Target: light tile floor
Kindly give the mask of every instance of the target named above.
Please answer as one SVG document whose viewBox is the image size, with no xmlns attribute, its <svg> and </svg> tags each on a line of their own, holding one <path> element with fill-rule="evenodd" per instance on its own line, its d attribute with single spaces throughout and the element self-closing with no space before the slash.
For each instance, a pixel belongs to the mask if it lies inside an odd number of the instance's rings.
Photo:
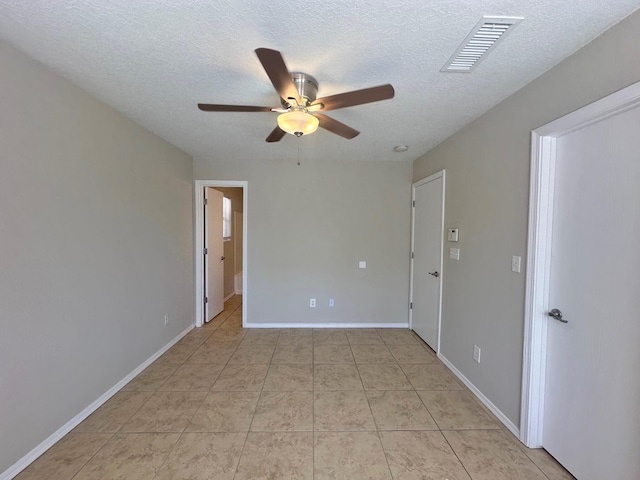
<svg viewBox="0 0 640 480">
<path fill-rule="evenodd" d="M 545 450 L 528 450 L 458 381 L 423 342 L 409 330 L 393 329 L 242 330 L 241 321 L 241 297 L 237 296 L 226 302 L 224 312 L 207 325 L 190 333 L 24 471 L 16 479 L 79 480 L 223 480 L 267 479 L 410 480 L 485 480 L 573 479 Z"/>
</svg>

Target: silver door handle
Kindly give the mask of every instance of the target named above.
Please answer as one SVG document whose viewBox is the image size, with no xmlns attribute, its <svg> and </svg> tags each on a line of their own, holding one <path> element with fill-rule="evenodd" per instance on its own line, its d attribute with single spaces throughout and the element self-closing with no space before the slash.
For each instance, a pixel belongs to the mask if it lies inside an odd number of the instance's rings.
<svg viewBox="0 0 640 480">
<path fill-rule="evenodd" d="M 428 274 L 433 276 L 437 278 L 438 276 L 439 278 L 439 272 L 437 271 L 433 272 L 428 272 Z"/>
<path fill-rule="evenodd" d="M 558 309 L 553 308 L 555 309 L 553 309 L 547 313 L 548 316 L 553 318 L 563 323 L 568 323 L 568 320 L 564 319 L 563 320 L 562 312 Z"/>
</svg>

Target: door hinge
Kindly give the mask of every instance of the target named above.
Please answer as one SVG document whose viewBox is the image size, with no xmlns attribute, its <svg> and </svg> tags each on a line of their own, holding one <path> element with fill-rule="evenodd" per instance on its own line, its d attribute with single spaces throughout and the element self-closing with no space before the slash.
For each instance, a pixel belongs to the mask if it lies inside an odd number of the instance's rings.
<svg viewBox="0 0 640 480">
<path fill-rule="evenodd" d="M 205 297 L 204 299 L 204 303 L 207 304 L 208 302 L 208 297 Z"/>
<path fill-rule="evenodd" d="M 415 200 L 412 201 L 412 206 L 415 207 Z"/>
<path fill-rule="evenodd" d="M 204 201 L 204 202 L 205 207 L 208 203 L 208 199 L 205 198 Z"/>
<path fill-rule="evenodd" d="M 412 305 L 413 305 L 411 301 L 410 303 L 410 309 L 412 309 Z"/>
<path fill-rule="evenodd" d="M 205 247 L 203 250 L 204 255 L 207 255 L 208 253 L 208 249 Z"/>
</svg>

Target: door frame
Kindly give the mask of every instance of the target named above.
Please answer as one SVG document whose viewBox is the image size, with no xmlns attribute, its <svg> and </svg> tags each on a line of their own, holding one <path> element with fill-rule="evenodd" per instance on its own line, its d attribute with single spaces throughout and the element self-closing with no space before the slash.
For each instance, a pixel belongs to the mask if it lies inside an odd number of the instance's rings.
<svg viewBox="0 0 640 480">
<path fill-rule="evenodd" d="M 247 318 L 247 273 L 248 269 L 247 258 L 247 241 L 248 181 L 199 180 L 195 180 L 194 197 L 194 266 L 195 288 L 194 303 L 194 323 L 196 327 L 201 327 L 204 323 L 204 300 L 205 296 L 204 283 L 204 187 L 237 187 L 243 189 L 243 261 L 242 325 L 246 328 Z"/>
<path fill-rule="evenodd" d="M 557 138 L 636 107 L 640 106 L 640 81 L 536 129 L 532 131 L 529 212 L 527 267 L 523 351 L 523 370 L 520 433 L 520 439 L 527 447 L 534 448 L 542 446 L 543 432 L 547 334 L 550 273 L 551 269 L 551 244 L 553 229 L 553 208 Z"/>
<path fill-rule="evenodd" d="M 440 261 L 439 268 L 440 275 L 438 279 L 439 283 L 438 314 L 438 334 L 436 354 L 439 354 L 440 349 L 442 311 L 443 285 L 443 276 L 444 229 L 445 207 L 446 177 L 446 172 L 444 169 L 435 173 L 412 184 L 411 197 L 411 237 L 410 250 L 411 254 L 410 263 L 410 279 L 409 300 L 410 304 L 408 321 L 410 330 L 412 329 L 413 311 L 411 307 L 413 302 L 414 270 L 414 261 L 413 257 L 414 247 L 415 215 L 415 194 L 416 188 L 439 178 L 442 178 L 442 209 L 441 214 L 442 222 L 440 227 L 441 231 Z"/>
</svg>

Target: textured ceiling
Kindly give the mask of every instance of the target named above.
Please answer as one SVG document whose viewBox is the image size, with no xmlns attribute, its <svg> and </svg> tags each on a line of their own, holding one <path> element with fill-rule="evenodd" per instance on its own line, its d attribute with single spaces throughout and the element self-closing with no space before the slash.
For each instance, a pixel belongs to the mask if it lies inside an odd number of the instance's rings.
<svg viewBox="0 0 640 480">
<path fill-rule="evenodd" d="M 298 140 L 289 134 L 278 144 L 267 144 L 264 140 L 276 124 L 276 113 L 204 113 L 196 108 L 198 102 L 278 106 L 280 101 L 253 51 L 262 46 L 281 51 L 290 70 L 313 74 L 320 82 L 319 97 L 390 82 L 397 92 L 393 100 L 329 112 L 331 116 L 363 132 L 351 141 L 322 130 L 299 140 L 303 159 L 329 158 L 363 160 L 414 160 L 638 8 L 638 0 L 374 0 L 326 0 L 313 2 L 296 0 L 83 0 L 0 0 L 0 36 L 121 112 L 195 157 L 225 160 L 269 160 L 297 158 Z M 525 16 L 524 21 L 470 74 L 444 74 L 439 70 L 482 15 Z M 410 145 L 406 153 L 395 153 L 391 150 L 398 144 Z"/>
</svg>

